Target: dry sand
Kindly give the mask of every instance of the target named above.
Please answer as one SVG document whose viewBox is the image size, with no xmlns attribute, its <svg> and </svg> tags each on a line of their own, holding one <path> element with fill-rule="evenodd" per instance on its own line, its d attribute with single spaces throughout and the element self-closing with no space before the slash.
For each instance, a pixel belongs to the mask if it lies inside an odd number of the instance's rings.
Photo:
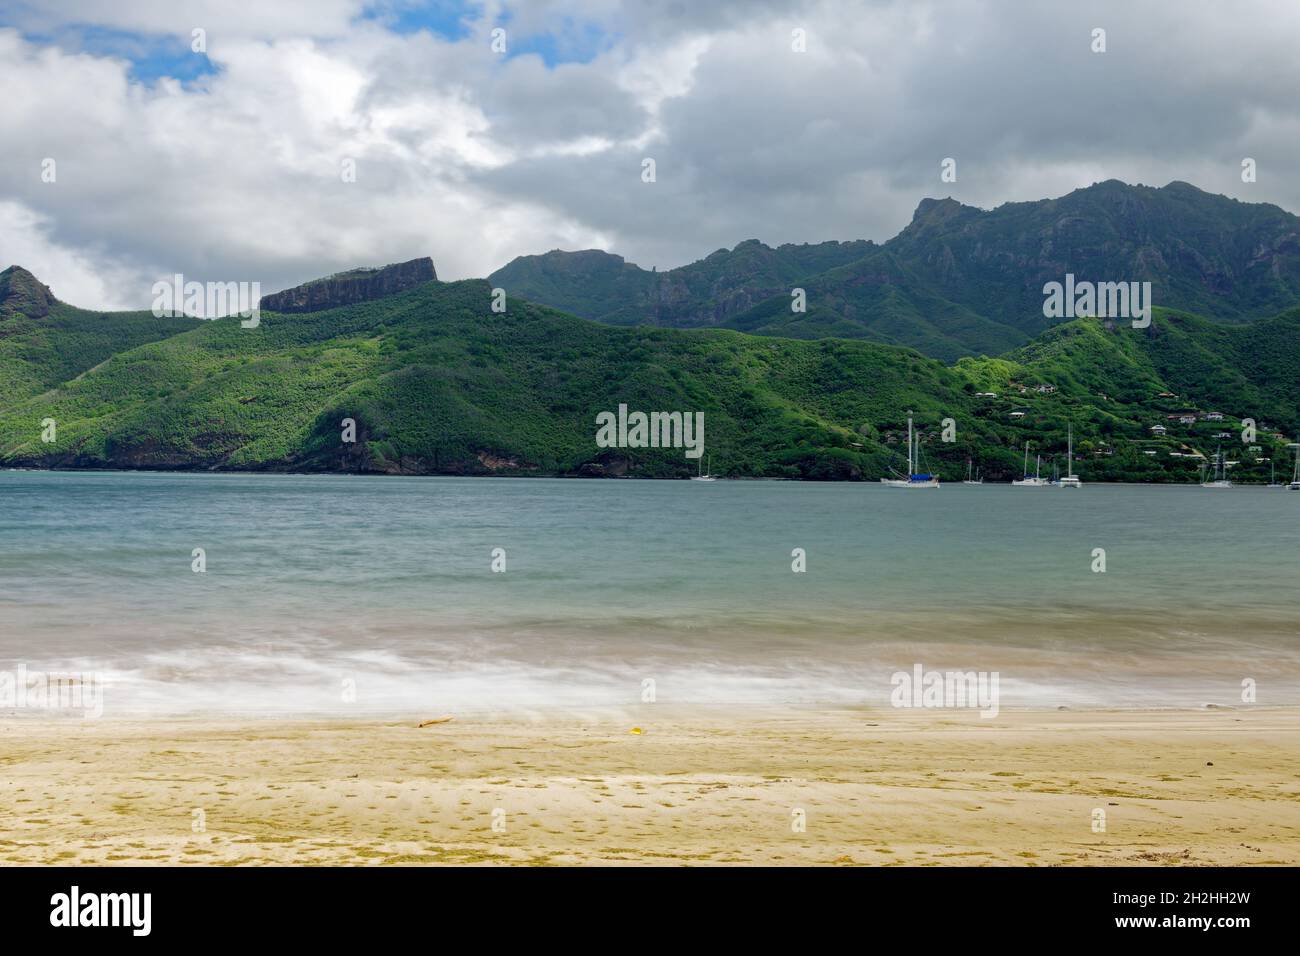
<svg viewBox="0 0 1300 956">
<path fill-rule="evenodd" d="M 678 710 L 658 703 L 619 713 L 538 719 L 467 717 L 419 729 L 420 719 L 355 721 L 218 719 L 92 720 L 0 717 L 0 863 L 378 864 L 623 864 L 1108 865 L 1300 864 L 1300 711 L 1247 709 L 1168 713 L 1008 712 L 984 721 L 976 713 L 879 710 Z M 1092 829 L 1096 808 L 1105 810 L 1105 833 Z M 806 832 L 794 832 L 795 809 L 805 812 Z"/>
</svg>

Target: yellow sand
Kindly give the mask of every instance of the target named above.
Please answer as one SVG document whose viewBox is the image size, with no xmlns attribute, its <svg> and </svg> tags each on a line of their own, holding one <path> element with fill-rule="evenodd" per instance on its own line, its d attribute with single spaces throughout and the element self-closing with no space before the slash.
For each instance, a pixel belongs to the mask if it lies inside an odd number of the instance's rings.
<svg viewBox="0 0 1300 956">
<path fill-rule="evenodd" d="M 1242 709 L 1177 713 L 1005 712 L 992 721 L 967 711 L 677 710 L 654 704 L 617 713 L 526 720 L 469 717 L 418 729 L 423 713 L 402 721 L 0 719 L 0 863 L 390 864 L 989 864 L 1300 864 L 1300 710 Z M 1093 832 L 1094 809 L 1105 810 L 1105 832 Z M 807 831 L 795 833 L 796 808 L 803 811 Z"/>
</svg>

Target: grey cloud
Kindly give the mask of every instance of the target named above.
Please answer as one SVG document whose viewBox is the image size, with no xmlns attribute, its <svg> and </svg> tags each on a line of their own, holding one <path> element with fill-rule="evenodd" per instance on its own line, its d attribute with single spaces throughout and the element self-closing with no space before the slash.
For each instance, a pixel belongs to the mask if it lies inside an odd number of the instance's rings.
<svg viewBox="0 0 1300 956">
<path fill-rule="evenodd" d="M 1110 177 L 1159 185 L 1178 178 L 1240 198 L 1300 210 L 1300 184 L 1290 173 L 1300 140 L 1299 6 L 1280 0 L 1239 3 L 1229 13 L 1208 2 L 1049 4 L 992 0 L 685 4 L 571 0 L 506 7 L 516 31 L 564 27 L 578 45 L 590 23 L 604 32 L 594 59 L 547 69 L 536 55 L 502 61 L 487 48 L 486 21 L 460 43 L 425 34 L 394 36 L 375 23 L 338 30 L 357 7 L 339 0 L 314 27 L 306 7 L 287 8 L 246 39 L 223 44 L 220 74 L 186 90 L 129 86 L 123 65 L 88 56 L 56 59 L 0 30 L 0 201 L 15 204 L 0 244 L 49 258 L 50 268 L 146 278 L 175 270 L 207 277 L 261 279 L 268 290 L 332 270 L 433 254 L 441 276 L 484 275 L 517 254 L 601 244 L 644 266 L 672 267 L 752 236 L 770 243 L 893 236 L 922 197 L 947 195 L 982 206 L 1055 195 Z M 172 24 L 149 3 L 113 4 L 116 25 Z M 44 155 L 60 159 L 58 187 L 40 183 L 37 166 Z M 1259 160 L 1259 183 L 1242 184 L 1238 164 L 1245 155 Z M 341 185 L 338 163 L 347 155 L 358 161 L 359 181 Z M 941 183 L 938 163 L 948 155 L 958 160 L 958 182 Z M 808 29 L 808 53 L 790 50 L 792 24 Z M 1089 52 L 1092 28 L 1106 28 L 1108 53 Z M 656 184 L 639 180 L 645 155 L 658 162 Z M 597 152 L 579 150 L 585 139 L 610 143 Z M 94 16 L 87 5 L 66 5 L 79 16 Z"/>
<path fill-rule="evenodd" d="M 499 141 L 519 146 L 568 141 L 586 137 L 600 137 L 619 140 L 634 136 L 645 127 L 648 117 L 646 111 L 633 95 L 617 86 L 609 72 L 572 64 L 564 64 L 548 70 L 537 57 L 524 57 L 508 62 L 481 101 L 493 126 L 493 137 Z"/>
<path fill-rule="evenodd" d="M 1284 54 L 1296 39 L 1296 14 L 1278 20 L 1279 4 L 1253 3 L 1239 10 L 1252 43 L 1243 46 L 1239 29 L 1222 35 L 1223 15 L 1205 4 L 1092 4 L 1085 8 L 1038 4 L 881 4 L 858 18 L 828 3 L 809 18 L 809 53 L 791 54 L 787 37 L 759 23 L 718 37 L 696 68 L 690 93 L 663 105 L 662 138 L 644 151 L 658 160 L 659 183 L 647 188 L 634 177 L 636 157 L 620 152 L 558 163 L 536 163 L 483 173 L 492 186 L 513 195 L 542 195 L 552 206 L 619 236 L 628 257 L 645 260 L 671 249 L 663 266 L 674 265 L 752 235 L 773 242 L 819 238 L 888 238 L 905 225 L 920 197 L 945 194 L 984 206 L 1063 193 L 1111 175 L 1158 184 L 1181 178 L 1246 199 L 1300 208 L 1300 187 L 1289 179 L 1246 185 L 1238 178 L 1240 157 L 1251 155 L 1276 172 L 1286 167 L 1295 148 L 1297 106 L 1282 91 L 1297 88 L 1300 62 Z M 958 159 L 958 183 L 940 183 L 940 160 Z M 1091 30 L 1107 29 L 1107 53 L 1091 52 Z M 1292 121 L 1259 130 L 1261 110 Z"/>
</svg>

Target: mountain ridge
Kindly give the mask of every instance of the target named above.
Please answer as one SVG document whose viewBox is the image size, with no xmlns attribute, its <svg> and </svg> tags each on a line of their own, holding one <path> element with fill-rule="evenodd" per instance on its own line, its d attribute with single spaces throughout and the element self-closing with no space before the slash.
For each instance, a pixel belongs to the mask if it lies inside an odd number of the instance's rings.
<svg viewBox="0 0 1300 956">
<path fill-rule="evenodd" d="M 263 321 L 249 329 L 236 320 L 89 312 L 61 302 L 34 274 L 18 266 L 0 272 L 0 464 L 11 466 L 317 471 L 413 474 L 613 475 L 686 477 L 694 463 L 668 450 L 601 449 L 594 444 L 593 416 L 624 404 L 647 411 L 705 411 L 717 472 L 740 477 L 871 479 L 897 468 L 904 413 L 915 409 L 929 460 L 945 480 L 960 476 L 971 459 L 993 480 L 1015 474 L 1024 441 L 1059 455 L 1067 425 L 1074 428 L 1086 480 L 1187 481 L 1239 419 L 1256 420 L 1261 436 L 1244 446 L 1233 474 L 1258 481 L 1300 428 L 1300 303 L 1295 302 L 1297 218 L 1275 207 L 1215 197 L 1180 182 L 1157 189 L 1107 181 L 1055 199 L 979 210 L 948 199 L 924 199 L 900 235 L 886 244 L 833 242 L 772 247 L 750 239 L 669 273 L 649 272 L 599 249 L 516 259 L 508 286 L 481 279 L 439 282 L 431 259 L 339 273 L 263 298 Z M 1223 307 L 1216 314 L 1156 305 L 1149 328 L 1096 318 L 1043 323 L 1040 279 L 1068 269 L 1085 278 L 1116 262 L 1128 262 L 1189 300 Z M 516 278 L 603 318 L 591 321 L 531 300 Z M 806 290 L 808 312 L 792 313 L 789 285 Z M 937 422 L 953 421 L 958 440 L 938 441 Z M 972 341 L 992 343 L 992 358 L 971 352 Z M 355 423 L 355 442 L 339 438 L 344 419 Z M 59 423 L 57 439 L 38 427 L 47 418 Z M 506 312 L 492 307 L 506 287 Z"/>
<path fill-rule="evenodd" d="M 619 311 L 602 306 L 602 296 L 620 296 L 635 280 L 624 275 L 621 289 L 574 290 L 574 282 L 600 285 L 600 276 L 571 276 L 559 249 L 540 257 L 518 257 L 488 278 L 507 292 L 599 321 L 689 327 L 719 326 L 784 337 L 815 338 L 831 335 L 906 344 L 949 361 L 965 355 L 995 354 L 1028 341 L 1055 322 L 1042 314 L 1043 285 L 1070 273 L 1090 281 L 1151 281 L 1156 305 L 1234 323 L 1264 318 L 1300 302 L 1300 218 L 1270 203 L 1246 203 L 1175 180 L 1163 187 L 1128 185 L 1112 178 L 1052 199 L 1004 203 L 987 211 L 950 198 L 922 198 L 905 228 L 885 243 L 836 243 L 852 255 L 833 262 L 797 264 L 757 281 L 738 268 L 720 269 L 721 264 L 754 258 L 752 242 L 774 258 L 790 246 L 768 247 L 752 239 L 679 268 L 651 274 L 637 268 L 636 282 L 677 292 L 673 310 L 667 314 L 644 292 Z M 955 329 L 937 328 L 922 319 L 934 310 L 959 324 Z M 805 313 L 791 312 L 791 291 L 804 287 L 808 304 Z M 713 275 L 712 286 L 692 286 L 688 279 L 701 273 Z"/>
<path fill-rule="evenodd" d="M 1259 481 L 1300 423 L 1295 384 L 1300 378 L 1300 308 L 1252 325 L 1231 326 L 1159 309 L 1149 330 L 1084 318 L 1056 327 L 1027 346 L 994 359 L 965 357 L 951 366 L 907 348 L 866 341 L 765 338 L 727 329 L 686 330 L 603 325 L 516 298 L 496 314 L 490 282 L 426 282 L 385 298 L 294 315 L 266 312 L 257 328 L 244 328 L 238 319 L 157 319 L 147 313 L 81 314 L 61 303 L 50 315 L 60 323 L 53 330 L 19 316 L 0 321 L 0 355 L 56 356 L 96 326 L 131 328 L 145 340 L 107 351 L 101 337 L 70 362 L 34 363 L 28 388 L 0 391 L 0 465 L 13 467 L 338 472 L 354 473 L 688 477 L 696 466 L 677 449 L 602 449 L 595 444 L 595 416 L 624 404 L 635 410 L 704 411 L 715 473 L 737 477 L 870 480 L 897 469 L 907 409 L 915 410 L 928 462 L 945 481 L 961 477 L 970 458 L 991 481 L 1015 475 L 1026 439 L 1050 454 L 1062 453 L 1066 424 L 1073 427 L 1084 480 L 1191 481 L 1220 428 L 1202 413 L 1259 419 L 1261 452 L 1243 453 L 1233 477 Z M 1170 424 L 1167 437 L 1150 431 L 1188 407 L 1201 409 L 1193 424 Z M 941 422 L 954 421 L 957 441 L 941 441 Z M 40 424 L 57 422 L 57 439 L 47 440 Z M 355 442 L 343 439 L 346 419 L 355 426 Z"/>
</svg>

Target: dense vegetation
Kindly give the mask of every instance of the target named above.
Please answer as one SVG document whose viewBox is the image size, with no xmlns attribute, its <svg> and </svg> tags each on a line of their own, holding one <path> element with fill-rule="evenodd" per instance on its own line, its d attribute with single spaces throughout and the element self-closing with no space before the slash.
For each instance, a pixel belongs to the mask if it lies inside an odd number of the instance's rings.
<svg viewBox="0 0 1300 956">
<path fill-rule="evenodd" d="M 964 358 L 951 367 L 909 349 L 863 341 L 779 339 L 728 331 L 603 326 L 513 298 L 502 314 L 492 313 L 490 282 L 430 283 L 378 300 L 302 314 L 263 313 L 259 328 L 243 329 L 236 318 L 206 322 L 84 313 L 58 303 L 42 320 L 14 313 L 0 323 L 5 391 L 0 397 L 0 463 L 44 467 L 197 468 L 535 475 L 556 474 L 686 476 L 697 468 L 679 449 L 598 449 L 595 416 L 623 404 L 640 411 L 704 411 L 707 449 L 715 473 L 739 477 L 876 478 L 902 466 L 906 411 L 915 410 L 927 465 L 947 480 L 964 476 L 968 458 L 992 481 L 1019 475 L 1024 441 L 1063 465 L 1066 425 L 1073 424 L 1079 473 L 1087 480 L 1192 480 L 1219 443 L 1229 452 L 1236 480 L 1267 480 L 1269 458 L 1285 459 L 1283 439 L 1262 426 L 1295 434 L 1300 355 L 1300 310 L 1247 326 L 1226 326 L 1162 310 L 1147 333 L 1086 319 L 1062 325 L 1001 358 Z M 1165 417 L 1186 409 L 1222 412 L 1227 420 L 1183 425 Z M 1243 416 L 1261 423 L 1256 453 L 1236 437 Z M 940 440 L 944 418 L 955 419 L 956 442 Z M 41 421 L 57 422 L 57 441 L 42 441 Z M 342 442 L 343 420 L 356 421 L 356 442 Z M 1152 437 L 1153 424 L 1167 425 L 1168 435 Z"/>
<path fill-rule="evenodd" d="M 200 320 L 182 317 L 155 318 L 150 312 L 94 313 L 53 300 L 32 309 L 33 302 L 24 295 L 6 293 L 18 282 L 34 284 L 36 280 L 23 270 L 10 268 L 0 274 L 0 299 L 7 307 L 0 307 L 0 405 L 11 403 L 65 383 L 106 360 L 110 355 L 199 326 Z"/>
<path fill-rule="evenodd" d="M 570 252 L 555 250 L 542 255 L 519 257 L 488 277 L 494 287 L 504 288 L 508 294 L 541 303 L 581 317 L 615 325 L 651 325 L 680 328 L 723 326 L 733 317 L 774 296 L 782 295 L 788 312 L 790 289 L 818 274 L 860 259 L 877 246 L 867 241 L 784 245 L 773 249 L 756 240 L 746 240 L 731 250 L 721 249 L 696 262 L 662 273 L 644 270 L 618 256 L 598 250 Z"/>
</svg>

